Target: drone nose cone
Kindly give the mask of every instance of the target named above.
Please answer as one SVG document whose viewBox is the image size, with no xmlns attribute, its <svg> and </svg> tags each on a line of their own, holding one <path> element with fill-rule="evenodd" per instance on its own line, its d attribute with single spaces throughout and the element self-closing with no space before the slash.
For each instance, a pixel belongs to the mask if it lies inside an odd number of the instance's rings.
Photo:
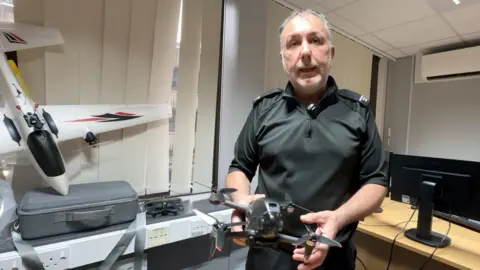
<svg viewBox="0 0 480 270">
<path fill-rule="evenodd" d="M 67 175 L 64 173 L 64 174 L 59 176 L 53 177 L 48 178 L 47 181 L 51 187 L 57 191 L 60 194 L 65 196 L 68 195 L 69 191 L 69 183 Z"/>
<path fill-rule="evenodd" d="M 63 185 L 59 186 L 57 190 L 60 194 L 65 196 L 68 195 L 69 191 L 69 185 L 67 184 L 65 185 Z"/>
</svg>

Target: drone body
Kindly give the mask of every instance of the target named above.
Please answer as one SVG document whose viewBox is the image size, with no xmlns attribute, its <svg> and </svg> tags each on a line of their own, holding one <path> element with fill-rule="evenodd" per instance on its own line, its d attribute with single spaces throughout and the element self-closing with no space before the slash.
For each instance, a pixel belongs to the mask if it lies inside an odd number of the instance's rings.
<svg viewBox="0 0 480 270">
<path fill-rule="evenodd" d="M 261 198 L 254 201 L 246 212 L 245 215 L 245 219 L 247 223 L 245 231 L 251 231 L 253 235 L 262 237 L 267 238 L 273 238 L 277 237 L 278 232 L 282 231 L 283 227 L 283 218 L 285 214 L 281 207 L 279 203 L 271 199 Z"/>
<path fill-rule="evenodd" d="M 245 213 L 245 222 L 232 223 L 228 224 L 220 222 L 211 216 L 195 209 L 193 211 L 199 216 L 208 224 L 212 226 L 211 238 L 215 243 L 211 249 L 210 260 L 213 256 L 215 246 L 217 250 L 222 250 L 226 238 L 234 238 L 246 240 L 247 245 L 251 247 L 263 247 L 276 248 L 279 243 L 287 243 L 296 246 L 305 247 L 305 258 L 309 257 L 317 243 L 322 243 L 331 246 L 341 247 L 340 243 L 321 235 L 317 235 L 306 225 L 307 232 L 300 238 L 282 233 L 283 226 L 285 217 L 294 211 L 296 207 L 303 208 L 294 204 L 287 193 L 285 202 L 279 202 L 270 198 L 261 198 L 256 200 L 248 205 L 236 203 L 225 199 L 225 194 L 232 193 L 237 189 L 225 188 L 217 192 L 212 192 L 209 201 L 215 205 L 225 205 Z M 238 226 L 245 226 L 242 231 L 232 231 L 231 228 Z"/>
</svg>

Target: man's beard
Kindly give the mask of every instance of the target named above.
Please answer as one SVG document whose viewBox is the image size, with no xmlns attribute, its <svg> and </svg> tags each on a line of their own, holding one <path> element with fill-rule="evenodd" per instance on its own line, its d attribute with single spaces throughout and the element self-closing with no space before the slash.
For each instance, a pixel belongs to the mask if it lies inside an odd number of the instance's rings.
<svg viewBox="0 0 480 270">
<path fill-rule="evenodd" d="M 324 73 L 325 76 L 328 77 L 330 73 L 332 66 L 332 56 L 330 52 L 328 58 L 328 63 L 327 63 L 325 72 Z M 287 65 L 286 64 L 285 59 L 283 55 L 283 53 L 281 53 L 281 60 L 284 71 L 288 74 L 289 74 Z M 315 65 L 311 65 L 308 67 L 316 66 L 318 69 L 319 67 L 317 63 L 316 62 Z M 295 67 L 295 69 L 299 70 L 299 67 Z M 305 67 L 300 67 L 303 68 L 307 68 Z"/>
<path fill-rule="evenodd" d="M 329 54 L 327 66 L 322 67 L 317 64 L 308 66 L 310 67 L 314 66 L 319 73 L 314 76 L 321 76 L 320 81 L 314 84 L 305 85 L 300 82 L 304 82 L 309 79 L 316 79 L 314 78 L 308 78 L 296 77 L 296 81 L 293 76 L 290 76 L 286 65 L 283 53 L 281 58 L 283 67 L 285 72 L 289 75 L 291 82 L 294 86 L 300 87 L 302 92 L 306 94 L 312 94 L 320 90 L 324 87 L 329 76 L 332 65 L 332 59 L 331 54 Z M 299 70 L 299 68 L 295 66 L 295 70 Z M 308 68 L 303 66 L 300 68 Z"/>
</svg>

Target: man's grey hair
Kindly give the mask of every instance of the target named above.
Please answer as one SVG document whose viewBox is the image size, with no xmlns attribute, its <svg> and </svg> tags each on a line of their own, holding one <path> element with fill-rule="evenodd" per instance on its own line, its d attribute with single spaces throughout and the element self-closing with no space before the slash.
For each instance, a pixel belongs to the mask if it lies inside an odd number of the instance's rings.
<svg viewBox="0 0 480 270">
<path fill-rule="evenodd" d="M 328 35 L 328 42 L 331 46 L 332 36 L 330 26 L 330 25 L 325 15 L 323 14 L 310 9 L 306 9 L 302 10 L 294 10 L 283 22 L 279 28 L 279 31 L 280 45 L 282 45 L 282 34 L 285 27 L 288 23 L 289 22 L 296 17 L 300 16 L 313 15 L 318 18 L 321 19 L 327 31 Z"/>
</svg>

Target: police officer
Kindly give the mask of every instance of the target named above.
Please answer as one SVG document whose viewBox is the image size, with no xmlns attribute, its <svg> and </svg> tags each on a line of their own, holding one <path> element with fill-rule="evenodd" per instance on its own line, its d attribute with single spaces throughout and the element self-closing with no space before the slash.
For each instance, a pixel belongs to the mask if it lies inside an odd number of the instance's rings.
<svg viewBox="0 0 480 270">
<path fill-rule="evenodd" d="M 280 246 L 279 250 L 250 248 L 246 265 L 246 270 L 277 270 L 310 269 L 351 270 L 355 269 L 356 250 L 351 239 L 360 220 L 374 212 L 381 204 L 385 196 L 387 181 L 383 146 L 367 99 L 351 90 L 339 89 L 333 77 L 329 75 L 335 50 L 331 42 L 331 35 L 326 17 L 311 10 L 294 11 L 280 27 L 281 53 L 282 64 L 289 78 L 285 89 L 275 89 L 262 95 L 254 100 L 252 108 L 235 144 L 234 155 L 226 180 L 226 186 L 238 189 L 230 198 L 235 202 L 248 203 L 262 196 L 282 200 L 288 192 L 295 203 L 312 211 L 308 213 L 298 209 L 284 224 L 284 233 L 300 236 L 306 232 L 305 224 L 313 224 L 317 231 L 341 243 L 343 247 L 339 248 L 317 244 L 308 261 L 303 258 L 304 249 L 288 245 Z M 256 172 L 259 165 L 258 185 L 255 195 L 249 195 L 250 183 Z M 241 212 L 233 211 L 232 222 L 239 222 L 243 217 Z M 233 231 L 240 231 L 242 227 L 234 227 Z"/>
</svg>

